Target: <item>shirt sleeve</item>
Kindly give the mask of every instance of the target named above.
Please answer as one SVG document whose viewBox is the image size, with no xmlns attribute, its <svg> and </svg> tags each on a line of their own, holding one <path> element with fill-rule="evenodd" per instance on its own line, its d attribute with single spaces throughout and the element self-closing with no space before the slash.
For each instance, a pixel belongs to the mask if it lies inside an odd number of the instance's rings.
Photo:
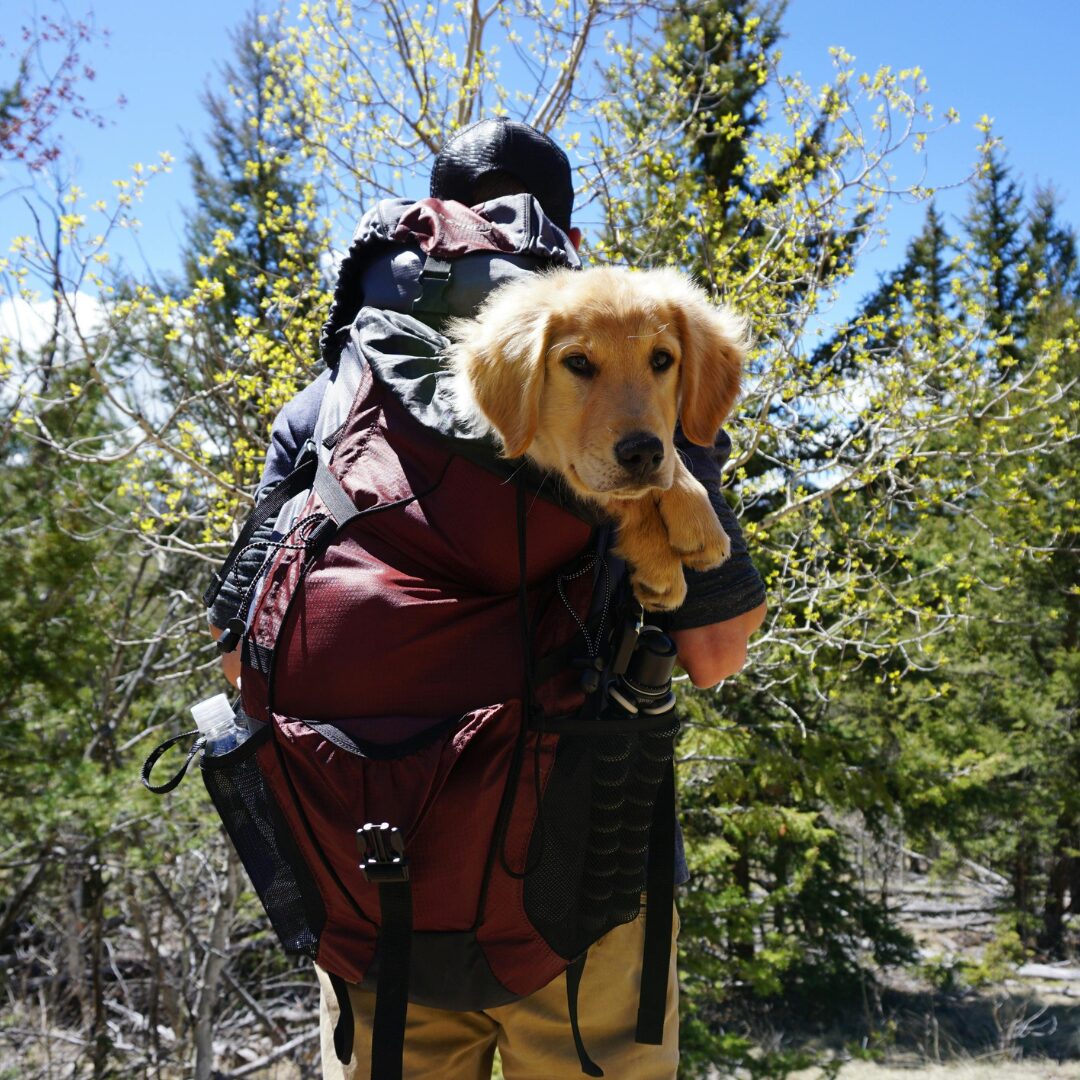
<svg viewBox="0 0 1080 1080">
<path fill-rule="evenodd" d="M 687 441 L 679 429 L 676 434 L 676 446 L 689 470 L 705 487 L 718 518 L 731 540 L 731 555 L 722 565 L 707 571 L 685 570 L 688 593 L 683 605 L 666 619 L 668 630 L 690 629 L 728 620 L 752 610 L 765 602 L 766 596 L 763 580 L 751 560 L 743 534 L 736 517 L 720 489 L 721 471 L 731 452 L 731 443 L 728 434 L 721 430 L 713 447 L 699 447 Z"/>
<path fill-rule="evenodd" d="M 208 618 L 211 625 L 224 629 L 232 618 L 236 616 L 245 599 L 248 588 L 260 572 L 268 549 L 267 545 L 273 538 L 274 520 L 272 516 L 260 526 L 253 535 L 247 548 L 237 559 L 208 610 Z M 263 488 L 259 494 L 264 497 L 269 494 L 269 489 Z"/>
<path fill-rule="evenodd" d="M 269 489 L 286 477 L 292 470 L 302 448 L 315 432 L 321 403 L 331 377 L 332 372 L 328 369 L 291 399 L 280 411 L 273 425 L 258 497 L 260 501 Z"/>
</svg>

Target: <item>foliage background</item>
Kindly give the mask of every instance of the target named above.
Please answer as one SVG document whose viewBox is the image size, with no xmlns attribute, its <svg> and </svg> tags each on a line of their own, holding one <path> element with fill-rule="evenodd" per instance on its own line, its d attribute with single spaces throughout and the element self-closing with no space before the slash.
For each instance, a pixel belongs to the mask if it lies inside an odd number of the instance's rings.
<svg viewBox="0 0 1080 1080">
<path fill-rule="evenodd" d="M 550 130 L 571 152 L 593 262 L 678 265 L 752 318 L 756 337 L 726 482 L 769 590 L 770 612 L 744 673 L 712 693 L 686 692 L 680 786 L 693 879 L 683 899 L 684 1072 L 782 1073 L 798 1062 L 745 1018 L 865 1001 L 895 973 L 928 967 L 898 925 L 888 874 L 868 873 L 865 851 L 924 854 L 944 873 L 973 863 L 1002 881 L 996 942 L 948 968 L 962 985 L 995 978 L 1020 959 L 1074 957 L 1080 899 L 1078 466 L 1077 241 L 1051 186 L 1024 191 L 988 119 L 978 122 L 964 218 L 946 219 L 908 160 L 925 160 L 952 113 L 933 108 L 920 70 L 861 72 L 844 49 L 833 50 L 831 83 L 813 88 L 783 66 L 784 3 L 714 0 L 701 4 L 582 3 L 404 6 L 319 0 L 247 19 L 236 28 L 233 59 L 204 97 L 213 132 L 204 151 L 189 151 L 193 190 L 181 272 L 167 279 L 131 272 L 111 252 L 171 159 L 139 165 L 104 194 L 67 182 L 56 124 L 68 113 L 96 125 L 80 55 L 95 26 L 63 16 L 30 28 L 12 78 L 0 83 L 0 141 L 15 224 L 0 271 L 8 315 L 0 342 L 0 538 L 8 587 L 0 601 L 2 741 L 4 1038 L 12 1057 L 43 1075 L 248 1075 L 277 1060 L 311 1061 L 312 977 L 278 955 L 196 783 L 160 803 L 135 787 L 138 762 L 216 682 L 198 595 L 252 497 L 272 416 L 311 377 L 328 284 L 327 250 L 368 202 L 413 182 L 449 133 L 481 116 L 504 111 Z M 883 235 L 888 205 L 900 198 L 925 205 L 925 227 L 848 318 L 836 319 L 835 297 Z M 864 1009 L 867 1037 L 888 1032 L 878 1005 Z"/>
</svg>

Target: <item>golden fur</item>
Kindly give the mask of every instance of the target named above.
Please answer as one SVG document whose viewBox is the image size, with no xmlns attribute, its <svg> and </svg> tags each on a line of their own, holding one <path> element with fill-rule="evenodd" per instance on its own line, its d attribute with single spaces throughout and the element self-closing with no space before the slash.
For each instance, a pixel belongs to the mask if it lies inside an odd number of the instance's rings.
<svg viewBox="0 0 1080 1080">
<path fill-rule="evenodd" d="M 562 270 L 518 280 L 494 292 L 472 320 L 455 320 L 450 328 L 455 407 L 460 415 L 499 437 L 506 457 L 529 456 L 537 465 L 560 474 L 578 495 L 599 503 L 619 524 L 617 552 L 629 562 L 635 594 L 648 610 L 669 610 L 680 606 L 687 592 L 682 568 L 707 569 L 726 560 L 731 547 L 701 484 L 693 478 L 674 449 L 673 438 L 677 418 L 690 441 L 710 447 L 738 395 L 746 331 L 744 321 L 725 308 L 715 306 L 681 274 L 670 270 L 635 272 L 610 267 L 578 272 Z"/>
</svg>

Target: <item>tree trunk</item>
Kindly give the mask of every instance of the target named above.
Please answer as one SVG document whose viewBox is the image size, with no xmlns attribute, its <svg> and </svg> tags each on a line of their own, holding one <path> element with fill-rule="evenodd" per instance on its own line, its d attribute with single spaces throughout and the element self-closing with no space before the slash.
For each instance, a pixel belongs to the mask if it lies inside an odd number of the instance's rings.
<svg viewBox="0 0 1080 1080">
<path fill-rule="evenodd" d="M 1035 943 L 1032 931 L 1031 906 L 1031 872 L 1034 861 L 1034 853 L 1030 842 L 1025 838 L 1021 838 L 1018 843 L 1012 871 L 1013 900 L 1016 914 L 1018 934 L 1025 948 L 1031 948 Z"/>
<path fill-rule="evenodd" d="M 1058 838 L 1055 844 L 1050 864 L 1040 932 L 1038 936 L 1038 945 L 1041 950 L 1057 958 L 1064 958 L 1066 954 L 1065 931 L 1065 917 L 1068 910 L 1076 908 L 1078 899 L 1074 891 L 1080 866 L 1080 860 L 1070 853 L 1070 840 L 1076 832 L 1070 827 L 1071 823 L 1063 817 L 1058 820 Z"/>
<path fill-rule="evenodd" d="M 195 1080 L 210 1080 L 213 1072 L 213 1025 L 218 1003 L 218 994 L 227 957 L 229 931 L 239 890 L 239 877 L 237 860 L 231 844 L 226 844 L 227 859 L 225 878 L 212 915 L 208 945 L 201 971 L 196 1010 L 196 1049 Z"/>
<path fill-rule="evenodd" d="M 97 851 L 92 850 L 89 857 L 84 894 L 90 926 L 90 959 L 92 1006 L 92 1024 L 91 1039 L 94 1080 L 106 1080 L 109 1074 L 109 1054 L 111 1042 L 106 1024 L 104 984 L 104 914 L 106 883 Z"/>
<path fill-rule="evenodd" d="M 746 907 L 750 906 L 751 886 L 749 847 L 749 840 L 743 837 L 739 843 L 740 853 L 733 867 L 733 879 L 746 901 Z M 731 941 L 732 956 L 743 961 L 752 961 L 754 957 L 754 944 L 752 936 L 744 938 L 742 928 L 738 927 Z"/>
</svg>

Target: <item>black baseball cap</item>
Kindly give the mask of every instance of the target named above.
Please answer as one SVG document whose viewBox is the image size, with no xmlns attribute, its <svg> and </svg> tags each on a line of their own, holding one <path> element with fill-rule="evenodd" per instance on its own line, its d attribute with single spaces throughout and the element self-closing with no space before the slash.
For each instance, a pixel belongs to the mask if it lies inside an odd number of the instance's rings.
<svg viewBox="0 0 1080 1080">
<path fill-rule="evenodd" d="M 451 199 L 471 205 L 476 201 L 472 195 L 481 179 L 491 173 L 507 174 L 521 184 L 521 192 L 533 195 L 551 220 L 565 231 L 569 230 L 573 206 L 573 190 L 570 164 L 564 152 L 546 135 L 527 124 L 502 117 L 479 121 L 455 135 L 442 149 L 436 157 L 431 177 L 430 195 L 436 199 Z"/>
</svg>

